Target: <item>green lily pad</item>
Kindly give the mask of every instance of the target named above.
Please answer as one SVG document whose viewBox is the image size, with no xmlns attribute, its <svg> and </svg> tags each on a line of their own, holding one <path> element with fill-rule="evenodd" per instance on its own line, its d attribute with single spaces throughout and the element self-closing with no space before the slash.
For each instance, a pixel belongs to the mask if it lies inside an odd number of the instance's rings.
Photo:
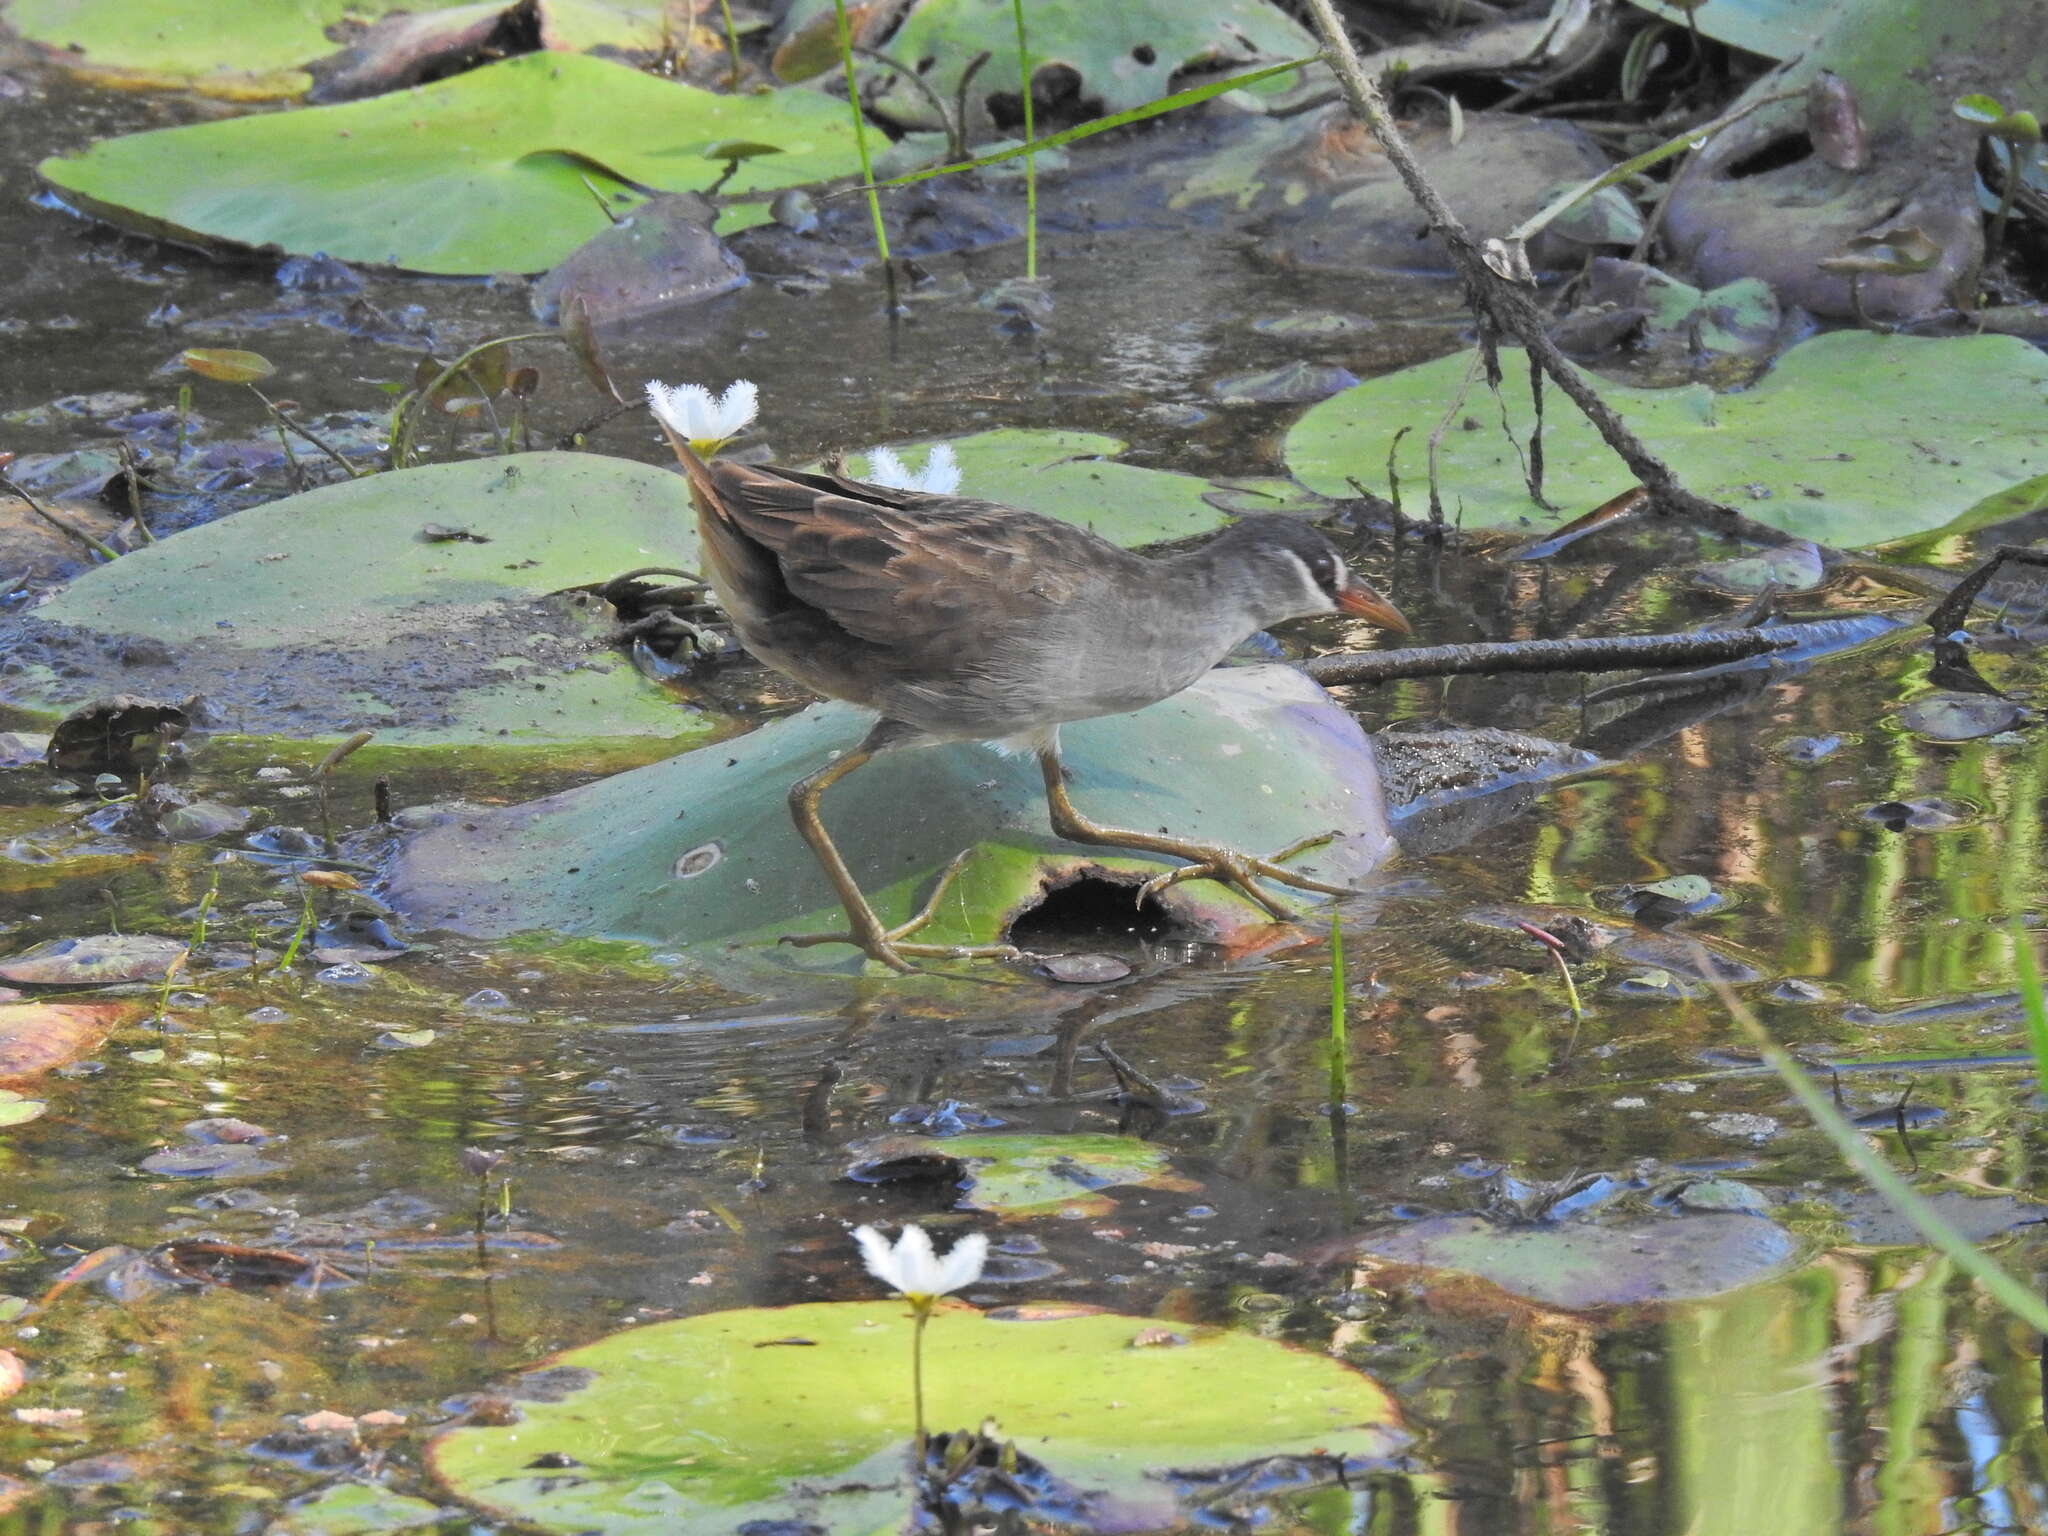
<svg viewBox="0 0 2048 1536">
<path fill-rule="evenodd" d="M 0 962 L 0 981 L 23 985 L 58 986 L 98 986 L 125 982 L 162 980 L 187 957 L 188 947 L 178 940 L 146 934 L 111 934 L 49 940 Z"/>
<path fill-rule="evenodd" d="M 1698 1299 L 1754 1283 L 1789 1266 L 1799 1254 L 1798 1241 L 1771 1221 L 1748 1213 L 1709 1213 L 1663 1216 L 1613 1225 L 1572 1221 L 1512 1226 L 1478 1215 L 1436 1216 L 1378 1232 L 1360 1241 L 1360 1252 L 1385 1262 L 1456 1270 L 1477 1275 L 1512 1293 L 1547 1305 L 1575 1309 Z"/>
<path fill-rule="evenodd" d="M 1814 590 L 1825 581 L 1827 574 L 1823 553 L 1812 540 L 1802 539 L 1763 549 L 1754 554 L 1702 565 L 1694 574 L 1702 585 L 1729 595 L 1747 597 L 1774 587 L 1781 593 L 1792 594 Z"/>
<path fill-rule="evenodd" d="M 1631 0 L 1635 4 L 1663 18 L 1682 29 L 1690 22 L 1704 36 L 1769 58 L 1787 58 L 1811 45 L 1832 13 L 1833 6 L 1813 0 L 1697 0 L 1688 6 L 1673 0 Z"/>
<path fill-rule="evenodd" d="M 760 96 L 718 95 L 589 56 L 540 53 L 516 57 L 419 88 L 343 104 L 195 124 L 106 140 L 77 155 L 46 158 L 38 174 L 88 213 L 155 235 L 298 254 L 324 252 L 349 262 L 441 274 L 539 273 L 560 261 L 611 223 L 591 187 L 621 213 L 652 191 L 702 191 L 719 178 L 733 150 L 770 148 L 744 157 L 721 191 L 730 195 L 824 180 L 857 168 L 845 109 L 815 91 L 787 90 Z"/>
<path fill-rule="evenodd" d="M 46 1102 L 28 1098 L 14 1090 L 0 1089 L 0 1128 L 8 1128 L 30 1122 L 41 1117 L 47 1110 Z"/>
<path fill-rule="evenodd" d="M 1220 491 L 1219 483 L 1191 475 L 1116 462 L 1113 457 L 1129 448 L 1127 442 L 1104 434 L 1059 430 L 1007 428 L 950 439 L 961 471 L 960 494 L 1015 505 L 1077 524 L 1126 547 L 1183 539 L 1212 531 L 1230 520 L 1206 499 Z M 923 464 L 924 446 L 895 445 L 913 467 Z M 865 454 L 847 457 L 848 472 L 859 478 L 869 470 Z"/>
<path fill-rule="evenodd" d="M 1173 1173 L 1169 1151 L 1138 1138 L 1104 1134 L 1054 1135 L 978 1134 L 946 1137 L 891 1135 L 853 1145 L 852 1177 L 881 1183 L 913 1173 L 928 1174 L 934 1162 L 957 1174 L 963 1191 L 959 1206 L 1009 1217 L 1052 1214 L 1100 1216 L 1115 1209 L 1115 1202 L 1097 1191 L 1128 1186 L 1189 1192 L 1200 1186 Z"/>
<path fill-rule="evenodd" d="M 686 947 L 707 968 L 850 970 L 861 957 L 847 946 L 772 947 L 779 934 L 843 929 L 836 895 L 792 826 L 785 801 L 789 784 L 860 741 L 872 717 L 845 704 L 825 703 L 731 740 L 518 807 L 449 816 L 409 840 L 391 868 L 390 899 L 421 922 L 495 936 L 540 929 Z M 1102 822 L 1272 851 L 1310 834 L 1340 834 L 1291 863 L 1327 882 L 1359 884 L 1392 852 L 1376 764 L 1358 723 L 1294 668 L 1269 665 L 1215 670 L 1181 694 L 1134 714 L 1072 723 L 1062 733 L 1077 805 Z M 968 858 L 921 940 L 950 944 L 995 942 L 1011 919 L 1056 885 L 1093 870 L 1132 883 L 1160 871 L 1161 862 L 1063 842 L 1051 835 L 1036 763 L 961 744 L 892 753 L 833 787 L 821 811 L 857 882 L 886 922 L 904 921 L 924 902 L 939 871 L 964 849 Z M 1264 912 L 1209 881 L 1186 881 L 1158 899 L 1197 933 L 1224 937 L 1267 922 Z"/>
<path fill-rule="evenodd" d="M 1734 504 L 1747 518 L 1837 547 L 1867 547 L 1985 526 L 2031 509 L 2048 486 L 2048 443 L 2040 431 L 2048 390 L 2048 356 L 2012 337 L 1985 336 L 1941 340 L 1845 331 L 1817 337 L 1790 350 L 1749 390 L 1719 395 L 1700 383 L 1657 391 L 1595 380 L 1602 394 L 1692 490 Z M 1481 391 L 1468 397 L 1461 420 L 1474 425 L 1444 435 L 1440 471 L 1448 513 L 1466 525 L 1550 529 L 1625 489 L 1631 477 L 1583 419 L 1559 398 L 1550 399 L 1544 441 L 1546 494 L 1562 511 L 1549 512 L 1528 498 L 1516 449 L 1499 431 L 1500 407 Z M 1310 488 L 1341 497 L 1351 475 L 1370 487 L 1384 483 L 1387 454 L 1396 434 L 1409 427 L 1395 461 L 1404 486 L 1426 484 L 1427 439 L 1466 374 L 1469 352 L 1377 378 L 1311 408 L 1288 434 L 1284 451 L 1292 473 Z M 1532 424 L 1522 353 L 1503 348 L 1505 410 L 1524 441 Z"/>
<path fill-rule="evenodd" d="M 1079 75 L 1079 94 L 1093 116 L 1123 111 L 1171 94 L 1177 74 L 1194 69 L 1241 71 L 1256 64 L 1315 54 L 1316 39 L 1267 0 L 1207 0 L 1196 6 L 1181 0 L 1123 0 L 1111 6 L 1084 0 L 1031 0 L 1027 13 L 1029 51 L 1035 72 L 1062 65 Z M 991 56 L 972 82 L 984 107 L 989 96 L 1018 94 L 1017 39 L 1011 6 L 982 0 L 922 0 L 884 45 L 883 52 L 916 71 L 943 102 L 953 102 L 967 66 L 984 51 Z M 875 112 L 906 128 L 944 128 L 927 96 L 892 71 L 877 70 L 870 100 Z M 832 7 L 830 0 L 798 0 L 785 18 L 785 36 Z"/>
<path fill-rule="evenodd" d="M 78 72 L 119 83 L 191 88 L 239 99 L 301 95 L 312 83 L 302 66 L 335 50 L 326 30 L 351 17 L 371 18 L 393 10 L 418 11 L 445 6 L 450 0 L 9 0 L 4 17 L 14 31 Z"/>
<path fill-rule="evenodd" d="M 910 1318 L 902 1302 L 879 1300 L 730 1311 L 627 1330 L 552 1359 L 531 1391 L 518 1391 L 519 1423 L 449 1429 L 429 1445 L 431 1467 L 451 1493 L 499 1518 L 543 1531 L 630 1536 L 727 1536 L 735 1530 L 809 1530 L 833 1536 L 901 1529 L 911 1522 Z M 1343 1462 L 1347 1476 L 1384 1471 L 1405 1440 L 1391 1399 L 1375 1382 L 1339 1362 L 1242 1332 L 1196 1332 L 1184 1347 L 1136 1347 L 1156 1324 L 1139 1317 L 1021 1309 L 985 1314 L 950 1305 L 937 1312 L 923 1338 L 928 1423 L 944 1431 L 993 1419 L 1021 1457 L 1039 1464 L 1023 1480 L 1064 1491 L 1072 1528 L 1135 1531 L 1180 1529 L 1189 1521 L 1203 1475 L 1291 1454 Z"/>
<path fill-rule="evenodd" d="M 435 1504 L 370 1484 L 342 1483 L 325 1488 L 288 1506 L 280 1518 L 267 1528 L 267 1536 L 371 1536 L 433 1524 L 447 1517 L 447 1512 Z"/>
<path fill-rule="evenodd" d="M 313 736 L 373 727 L 385 745 L 431 745 L 456 740 L 527 746 L 594 738 L 672 740 L 705 734 L 716 722 L 667 695 L 598 643 L 612 621 L 606 604 L 548 594 L 647 565 L 694 566 L 698 544 L 680 477 L 645 464 L 588 454 L 536 453 L 418 468 L 340 482 L 179 534 L 85 573 L 54 601 L 0 627 L 0 643 L 31 659 L 40 649 L 84 670 L 64 675 L 33 665 L 8 681 L 7 703 L 54 711 L 90 690 L 113 691 L 133 681 L 102 637 L 145 633 L 171 654 L 160 688 L 203 693 L 238 731 Z M 490 542 L 431 540 L 421 529 L 434 522 L 472 526 Z"/>
</svg>

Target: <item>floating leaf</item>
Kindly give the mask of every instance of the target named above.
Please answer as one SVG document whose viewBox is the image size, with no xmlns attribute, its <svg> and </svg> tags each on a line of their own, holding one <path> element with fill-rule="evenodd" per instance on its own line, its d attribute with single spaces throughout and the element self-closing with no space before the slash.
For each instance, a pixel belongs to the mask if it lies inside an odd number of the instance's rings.
<svg viewBox="0 0 2048 1536">
<path fill-rule="evenodd" d="M 20 1125 L 39 1118 L 46 1112 L 47 1104 L 41 1101 L 28 1098 L 11 1090 L 0 1089 L 0 1128 L 8 1128 Z"/>
<path fill-rule="evenodd" d="M 901 1302 L 877 1300 L 723 1312 L 624 1331 L 549 1361 L 546 1388 L 515 1389 L 517 1423 L 455 1427 L 432 1441 L 428 1457 L 445 1487 L 496 1518 L 544 1531 L 611 1536 L 728 1536 L 735 1531 L 867 1532 L 899 1529 L 912 1519 L 913 1482 L 903 1475 L 911 1432 L 907 1379 L 911 1323 Z M 1242 1332 L 1193 1331 L 1185 1348 L 1133 1348 L 1154 1321 L 1108 1314 L 1045 1316 L 1029 1321 L 947 1305 L 924 1333 L 927 1420 L 954 1429 L 992 1418 L 1036 1484 L 1066 1490 L 1061 1527 L 1125 1532 L 1182 1529 L 1232 1469 L 1258 1467 L 1261 1502 L 1274 1505 L 1312 1481 L 1290 1458 L 1313 1459 L 1322 1481 L 1390 1469 L 1387 1459 L 1406 1441 L 1386 1392 L 1342 1363 Z"/>
<path fill-rule="evenodd" d="M 189 348 L 180 353 L 178 360 L 185 368 L 206 378 L 225 383 L 253 383 L 269 377 L 275 372 L 275 366 L 261 355 L 252 351 L 220 348 Z"/>
<path fill-rule="evenodd" d="M 961 494 L 1015 505 L 1078 524 L 1127 547 L 1192 537 L 1228 522 L 1205 498 L 1222 488 L 1199 477 L 1120 463 L 1113 458 L 1129 445 L 1113 436 L 1071 431 L 1009 428 L 951 439 L 962 474 Z M 858 478 L 868 470 L 865 455 L 850 455 L 847 470 Z M 925 449 L 894 445 L 920 462 Z"/>
<path fill-rule="evenodd" d="M 639 676 L 625 660 L 598 647 L 612 619 L 606 604 L 547 595 L 650 563 L 695 564 L 698 549 L 678 477 L 648 465 L 590 454 L 535 453 L 411 469 L 337 483 L 189 530 L 92 571 L 32 614 L 0 621 L 0 648 L 31 635 L 59 648 L 81 676 L 27 670 L 1 679 L 11 703 L 46 708 L 95 684 L 116 685 L 124 670 L 97 642 L 78 643 L 78 634 L 148 634 L 167 649 L 166 686 L 204 695 L 248 732 L 344 735 L 368 724 L 382 746 L 458 741 L 529 745 L 599 738 L 672 739 L 704 733 L 711 722 Z M 438 518 L 487 530 L 491 542 L 424 542 L 417 536 L 422 520 Z"/>
<path fill-rule="evenodd" d="M 1113 1187 L 1132 1186 L 1190 1191 L 1200 1187 L 1172 1173 L 1170 1154 L 1162 1147 L 1134 1138 L 1103 1134 L 1060 1135 L 980 1134 L 937 1139 L 926 1136 L 889 1136 L 855 1145 L 849 1176 L 868 1182 L 946 1178 L 962 1186 L 961 1207 L 1014 1217 L 1055 1213 L 1099 1215 L 1114 1209 L 1115 1202 L 1096 1191 Z"/>
<path fill-rule="evenodd" d="M 840 971 L 858 968 L 859 953 L 840 945 L 798 949 L 773 944 L 779 934 L 841 927 L 836 895 L 791 824 L 785 798 L 793 780 L 860 741 L 870 721 L 853 706 L 831 702 L 767 724 L 751 734 L 526 805 L 447 818 L 411 838 L 393 866 L 389 900 L 421 923 L 500 935 L 541 928 L 686 947 L 693 961 L 715 968 Z M 1077 722 L 1063 732 L 1077 804 L 1116 826 L 1158 827 L 1243 848 L 1278 849 L 1297 839 L 1337 831 L 1334 840 L 1303 852 L 1292 866 L 1326 881 L 1362 881 L 1391 848 L 1375 761 L 1354 719 L 1293 668 L 1264 666 L 1213 670 L 1183 693 L 1134 714 Z M 896 753 L 835 786 L 822 813 L 854 875 L 886 921 L 901 921 L 928 897 L 932 880 L 965 848 L 971 851 L 922 941 L 987 944 L 1052 886 L 1089 871 L 1131 882 L 1162 865 L 1109 848 L 1067 844 L 1050 835 L 1037 765 L 964 744 Z M 1269 929 L 1266 914 L 1208 881 L 1188 881 L 1161 892 L 1160 903 L 1192 931 L 1220 937 Z M 679 878 L 677 863 L 714 840 L 724 849 L 718 861 Z"/>
<path fill-rule="evenodd" d="M 1028 21 L 1034 75 L 1062 65 L 1078 76 L 1078 96 L 1100 107 L 1089 115 L 1122 112 L 1170 94 L 1177 76 L 1192 71 L 1239 68 L 1267 60 L 1296 58 L 1316 52 L 1315 40 L 1280 9 L 1261 0 L 1206 0 L 1199 6 L 1180 0 L 1123 0 L 1112 6 L 1085 0 L 1031 0 Z M 974 76 L 971 111 L 993 95 L 1018 93 L 1017 38 L 1010 7 L 981 0 L 922 0 L 887 41 L 884 52 L 916 72 L 941 101 L 952 102 L 969 65 L 979 54 L 989 53 L 992 63 Z M 892 72 L 876 72 L 871 99 L 875 111 L 906 127 L 944 127 L 926 94 Z M 831 0 L 798 0 L 785 21 L 792 42 L 819 13 L 832 14 Z"/>
<path fill-rule="evenodd" d="M 267 1536 L 369 1536 L 435 1524 L 445 1519 L 448 1512 L 427 1501 L 372 1484 L 347 1482 L 326 1487 L 288 1505 L 279 1518 L 266 1527 Z"/>
<path fill-rule="evenodd" d="M 1771 527 L 1836 547 L 1866 547 L 1975 528 L 2029 511 L 2048 487 L 2048 443 L 2039 431 L 2048 357 L 2016 338 L 1989 336 L 1939 339 L 1840 331 L 1793 347 L 1753 388 L 1721 395 L 1698 383 L 1660 391 L 1594 381 L 1603 397 L 1691 488 Z M 1468 399 L 1459 420 L 1472 426 L 1443 436 L 1439 473 L 1453 514 L 1469 526 L 1551 528 L 1627 487 L 1629 475 L 1577 411 L 1548 410 L 1544 438 L 1545 494 L 1562 512 L 1549 512 L 1528 498 L 1519 453 L 1498 427 L 1502 409 L 1524 441 L 1532 425 L 1526 382 L 1503 388 L 1499 407 L 1482 393 Z M 1425 484 L 1427 441 L 1466 374 L 1468 352 L 1374 379 L 1310 409 L 1286 438 L 1287 464 L 1301 482 L 1330 496 L 1348 495 L 1347 476 L 1380 488 L 1395 435 L 1406 429 L 1394 461 L 1404 485 Z M 1526 362 L 1518 351 L 1502 349 L 1507 378 L 1526 381 Z"/>
<path fill-rule="evenodd" d="M 186 959 L 188 947 L 178 940 L 150 935 L 112 934 L 49 940 L 0 963 L 0 980 L 25 985 L 62 986 L 91 986 L 138 981 L 161 981 Z"/>
<path fill-rule="evenodd" d="M 2009 698 L 1977 693 L 1939 692 L 1912 701 L 1900 713 L 1900 721 L 1908 730 L 1925 740 L 1939 742 L 1962 742 L 1996 734 L 2012 727 L 2023 717 L 2021 707 Z"/>
<path fill-rule="evenodd" d="M 433 273 L 482 275 L 546 270 L 612 222 L 591 191 L 621 211 L 656 191 L 704 191 L 722 172 L 716 150 L 740 142 L 773 145 L 781 152 L 743 159 L 721 191 L 730 194 L 815 182 L 856 169 L 845 109 L 817 92 L 795 90 L 763 95 L 718 95 L 588 56 L 542 54 L 515 57 L 419 88 L 337 105 L 194 124 L 103 141 L 77 156 L 47 158 L 38 173 L 90 213 L 159 236 L 303 254 L 325 252 L 343 261 Z"/>
</svg>

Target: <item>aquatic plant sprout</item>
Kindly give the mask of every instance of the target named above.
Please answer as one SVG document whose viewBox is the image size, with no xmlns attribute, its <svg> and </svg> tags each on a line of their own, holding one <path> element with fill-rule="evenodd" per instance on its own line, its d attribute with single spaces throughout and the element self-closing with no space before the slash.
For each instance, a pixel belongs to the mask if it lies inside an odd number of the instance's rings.
<svg viewBox="0 0 2048 1536">
<path fill-rule="evenodd" d="M 688 443 L 697 454 L 708 457 L 721 449 L 759 414 L 757 385 L 744 379 L 734 382 L 717 398 L 706 387 L 691 382 L 672 386 L 653 379 L 646 386 L 648 404 L 659 422 L 674 436 Z"/>
<path fill-rule="evenodd" d="M 885 447 L 874 448 L 868 455 L 867 483 L 884 488 L 938 495 L 950 495 L 957 491 L 961 483 L 961 473 L 952 444 L 942 442 L 932 446 L 922 471 L 912 472 L 892 449 Z M 906 1240 L 909 1232 L 920 1230 L 914 1227 L 906 1230 Z M 869 1268 L 879 1275 L 871 1260 Z"/>
<path fill-rule="evenodd" d="M 959 1239 L 943 1259 L 938 1258 L 928 1234 L 918 1225 L 906 1225 L 893 1247 L 877 1229 L 863 1225 L 853 1232 L 867 1270 L 910 1302 L 913 1310 L 912 1377 L 916 1465 L 923 1466 L 927 1441 L 923 1388 L 922 1343 L 924 1331 L 937 1300 L 974 1282 L 982 1274 L 988 1251 L 987 1237 L 977 1233 Z"/>
</svg>

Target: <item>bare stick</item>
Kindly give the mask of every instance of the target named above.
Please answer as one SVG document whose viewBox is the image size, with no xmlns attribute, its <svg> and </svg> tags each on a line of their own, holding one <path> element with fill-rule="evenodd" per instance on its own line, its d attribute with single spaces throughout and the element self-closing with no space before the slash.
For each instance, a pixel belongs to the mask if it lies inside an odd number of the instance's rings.
<svg viewBox="0 0 2048 1536">
<path fill-rule="evenodd" d="M 73 524 L 44 507 L 22 487 L 4 474 L 0 474 L 0 487 L 18 496 L 36 516 L 108 561 L 120 558 L 120 552 L 113 549 L 84 529 Z"/>
<path fill-rule="evenodd" d="M 1309 677 L 1326 686 L 1376 683 L 1405 678 L 1520 672 L 1582 671 L 1591 672 L 1714 665 L 1807 646 L 1837 643 L 1844 637 L 1843 620 L 1825 620 L 1760 629 L 1449 645 L 1316 657 L 1297 664 Z"/>
<path fill-rule="evenodd" d="M 1660 511 L 1688 515 L 1717 526 L 1731 518 L 1732 510 L 1686 490 L 1669 467 L 1637 438 L 1580 372 L 1572 366 L 1548 335 L 1542 315 L 1528 292 L 1489 269 L 1477 242 L 1429 181 L 1346 34 L 1331 0 L 1307 0 L 1308 10 L 1352 113 L 1372 131 L 1434 232 L 1443 239 L 1483 328 L 1511 334 L 1586 417 L 1652 496 Z"/>
</svg>

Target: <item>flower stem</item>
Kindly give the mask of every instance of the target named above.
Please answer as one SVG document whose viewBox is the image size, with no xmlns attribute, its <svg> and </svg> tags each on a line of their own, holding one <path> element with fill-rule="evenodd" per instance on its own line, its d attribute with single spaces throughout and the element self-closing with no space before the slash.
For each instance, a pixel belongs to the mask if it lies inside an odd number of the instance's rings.
<svg viewBox="0 0 2048 1536">
<path fill-rule="evenodd" d="M 854 62 L 850 29 L 844 0 L 834 0 L 839 47 L 849 95 L 849 104 L 856 140 L 856 147 L 879 256 L 886 269 L 890 259 L 890 252 L 878 194 L 875 186 Z"/>
<path fill-rule="evenodd" d="M 921 1473 L 926 1456 L 928 1439 L 924 1408 L 922 1357 L 922 1345 L 924 1333 L 930 1314 L 930 1302 L 922 1304 L 913 1303 L 914 1317 L 912 1376 L 915 1431 L 914 1454 L 914 1467 Z"/>
</svg>

